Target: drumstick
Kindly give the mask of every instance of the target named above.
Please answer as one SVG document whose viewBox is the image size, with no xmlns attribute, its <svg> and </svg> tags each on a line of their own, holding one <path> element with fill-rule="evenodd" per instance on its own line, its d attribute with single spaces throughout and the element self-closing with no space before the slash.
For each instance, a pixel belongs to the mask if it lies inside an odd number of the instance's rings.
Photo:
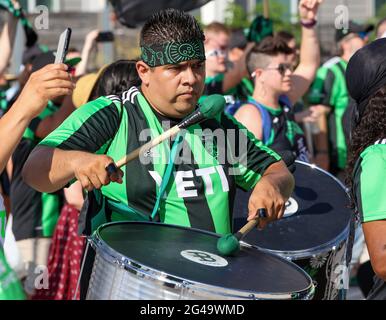
<svg viewBox="0 0 386 320">
<path fill-rule="evenodd" d="M 222 255 L 227 256 L 234 254 L 239 251 L 240 248 L 239 241 L 243 238 L 252 230 L 259 224 L 260 218 L 266 218 L 266 209 L 262 208 L 258 210 L 258 217 L 255 219 L 250 221 L 246 224 L 237 232 L 233 234 L 228 234 L 218 239 L 217 244 L 217 248 L 218 252 Z"/>
<path fill-rule="evenodd" d="M 120 168 L 121 167 L 157 145 L 175 135 L 182 130 L 194 124 L 196 124 L 206 119 L 214 118 L 219 113 L 224 110 L 225 106 L 225 100 L 223 96 L 218 94 L 214 94 L 207 97 L 203 102 L 199 109 L 194 112 L 175 126 L 171 128 L 152 140 L 128 154 L 118 161 L 116 163 L 116 167 Z"/>
</svg>

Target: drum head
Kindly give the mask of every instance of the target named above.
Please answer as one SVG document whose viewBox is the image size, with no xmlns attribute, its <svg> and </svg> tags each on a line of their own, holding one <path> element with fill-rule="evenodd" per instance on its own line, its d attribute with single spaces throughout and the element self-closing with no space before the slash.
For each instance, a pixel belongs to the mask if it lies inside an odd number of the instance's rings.
<svg viewBox="0 0 386 320">
<path fill-rule="evenodd" d="M 287 207 L 285 217 L 268 225 L 263 231 L 253 230 L 244 238 L 244 241 L 253 245 L 269 250 L 289 253 L 299 251 L 309 250 L 325 245 L 338 238 L 345 232 L 348 233 L 348 228 L 352 214 L 348 208 L 349 202 L 349 198 L 343 187 L 336 179 L 326 172 L 308 164 L 296 161 L 295 180 L 295 188 Z M 246 222 L 245 218 L 248 214 L 248 200 L 251 192 L 245 192 L 238 189 L 235 200 L 234 221 L 234 230 L 239 230 Z"/>
<path fill-rule="evenodd" d="M 216 247 L 218 235 L 211 233 L 194 229 L 168 225 L 142 222 L 121 222 L 103 225 L 98 230 L 98 236 L 106 244 L 115 251 L 141 266 L 145 266 L 165 273 L 171 276 L 202 284 L 245 291 L 253 293 L 293 293 L 310 289 L 311 281 L 307 274 L 294 264 L 274 255 L 262 252 L 252 247 L 243 247 L 234 257 L 219 257 Z"/>
</svg>

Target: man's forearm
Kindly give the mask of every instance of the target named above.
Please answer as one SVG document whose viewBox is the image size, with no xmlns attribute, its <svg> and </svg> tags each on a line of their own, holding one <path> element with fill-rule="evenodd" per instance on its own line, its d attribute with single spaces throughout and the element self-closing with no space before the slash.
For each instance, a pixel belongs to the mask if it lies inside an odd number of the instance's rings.
<svg viewBox="0 0 386 320">
<path fill-rule="evenodd" d="M 289 171 L 287 167 L 283 161 L 278 161 L 280 162 L 275 163 L 268 167 L 268 168 L 263 175 L 263 179 L 269 179 L 277 187 L 279 191 L 284 197 L 288 199 L 291 195 L 293 191 L 295 185 L 295 181 L 293 175 Z"/>
<path fill-rule="evenodd" d="M 2 141 L 2 145 L 0 155 L 0 172 L 4 169 L 18 142 L 21 138 L 23 134 L 25 129 L 28 125 L 31 119 L 27 116 L 23 110 L 23 106 L 20 105 L 16 102 L 10 109 L 0 120 L 0 140 Z"/>
<path fill-rule="evenodd" d="M 75 177 L 74 171 L 72 163 L 79 155 L 85 152 L 77 151 L 69 151 L 43 146 L 37 146 L 31 153 L 26 162 L 23 169 L 23 178 L 25 182 L 33 188 L 41 192 L 53 192 L 62 188 Z"/>
</svg>

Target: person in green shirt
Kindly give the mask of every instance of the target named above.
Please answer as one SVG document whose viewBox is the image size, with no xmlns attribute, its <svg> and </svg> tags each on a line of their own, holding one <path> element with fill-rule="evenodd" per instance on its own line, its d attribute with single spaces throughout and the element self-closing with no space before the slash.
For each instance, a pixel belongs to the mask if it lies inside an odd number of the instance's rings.
<svg viewBox="0 0 386 320">
<path fill-rule="evenodd" d="M 55 65 L 51 64 L 32 74 L 30 79 L 24 88 L 19 97 L 10 109 L 0 120 L 0 139 L 2 142 L 2 147 L 0 150 L 0 172 L 4 169 L 12 153 L 20 140 L 31 120 L 38 116 L 46 106 L 49 100 L 61 96 L 71 94 L 74 87 L 69 75 L 66 71 L 68 66 L 61 64 Z M 3 252 L 2 245 L 2 237 L 0 236 L 0 300 L 7 300 L 24 299 L 25 295 L 23 289 L 14 272 L 8 265 Z M 4 211 L 1 215 L 2 218 L 0 235 L 4 234 Z"/>
<path fill-rule="evenodd" d="M 295 121 L 292 105 L 299 100 L 308 89 L 313 79 L 319 64 L 320 56 L 319 43 L 315 27 L 319 1 L 314 2 L 313 6 L 308 6 L 308 1 L 300 1 L 299 6 L 299 12 L 302 25 L 302 34 L 299 65 L 293 70 L 293 62 L 290 58 L 293 52 L 281 38 L 275 37 L 266 37 L 260 44 L 256 45 L 247 56 L 247 67 L 250 74 L 254 76 L 254 90 L 252 98 L 235 112 L 235 118 L 247 127 L 254 135 L 258 139 L 279 153 L 292 152 L 298 159 L 308 162 L 308 154 L 306 140 L 300 127 Z"/>
<path fill-rule="evenodd" d="M 136 68 L 143 84 L 138 88 L 134 86 L 119 97 L 102 97 L 83 106 L 76 111 L 34 149 L 24 167 L 24 179 L 30 186 L 43 191 L 54 191 L 62 187 L 74 178 L 78 179 L 84 188 L 94 191 L 96 198 L 103 197 L 109 210 L 102 214 L 95 212 L 91 220 L 92 230 L 102 222 L 143 219 L 157 221 L 198 228 L 223 234 L 231 231 L 233 198 L 236 185 L 254 190 L 250 200 L 250 220 L 255 217 L 257 208 L 268 208 L 268 218 L 261 221 L 261 226 L 281 216 L 285 199 L 293 186 L 293 179 L 288 170 L 277 154 L 262 145 L 241 128 L 233 118 L 221 113 L 214 119 L 189 127 L 181 143 L 182 152 L 176 157 L 174 172 L 166 189 L 166 196 L 153 216 L 161 182 L 168 162 L 167 155 L 170 149 L 169 142 L 162 143 L 144 156 L 133 160 L 110 176 L 105 168 L 151 138 L 162 134 L 166 128 L 176 124 L 193 111 L 204 88 L 205 66 L 205 55 L 203 45 L 204 36 L 194 17 L 177 10 L 172 9 L 161 11 L 153 15 L 144 26 L 141 32 L 140 44 L 142 51 L 141 60 L 137 62 Z M 216 130 L 224 132 L 226 138 L 229 131 L 244 139 L 245 144 L 229 145 L 225 147 L 232 157 L 242 152 L 242 147 L 247 146 L 243 153 L 248 161 L 231 164 L 229 157 L 223 161 L 219 156 L 224 149 L 215 141 L 209 145 L 201 133 L 208 134 Z M 240 169 L 237 174 L 232 174 L 230 168 Z M 144 132 L 152 132 L 151 136 L 143 137 Z"/>
<path fill-rule="evenodd" d="M 232 61 L 232 65 L 230 65 L 228 60 L 229 40 L 230 32 L 226 26 L 220 23 L 214 23 L 207 26 L 204 31 L 205 35 L 205 50 L 206 60 L 205 64 L 206 70 L 205 85 L 204 92 L 200 99 L 200 103 L 204 100 L 206 96 L 213 94 L 222 94 L 227 95 L 232 94 L 235 89 L 240 83 L 243 78 L 248 76 L 245 62 L 245 58 L 247 53 L 251 47 L 251 45 L 247 44 L 242 53 L 237 59 Z"/>
<path fill-rule="evenodd" d="M 320 132 L 315 135 L 315 161 L 317 165 L 324 169 L 329 171 L 342 180 L 344 180 L 344 169 L 346 165 L 347 155 L 347 148 L 343 125 L 343 118 L 345 111 L 349 105 L 350 101 L 346 86 L 345 73 L 347 63 L 354 53 L 366 44 L 368 32 L 372 30 L 372 26 L 359 25 L 349 20 L 348 29 L 336 29 L 335 40 L 339 49 L 339 55 L 330 59 L 321 66 L 318 70 L 308 96 L 309 104 L 322 106 L 324 116 L 320 118 L 318 123 Z"/>
<path fill-rule="evenodd" d="M 349 62 L 346 71 L 347 90 L 355 102 L 355 106 L 353 110 L 353 116 L 350 146 L 348 155 L 347 180 L 357 217 L 361 221 L 372 267 L 378 278 L 367 298 L 386 300 L 386 189 L 386 57 L 384 53 L 386 49 L 386 38 L 375 41 L 356 52 Z"/>
</svg>

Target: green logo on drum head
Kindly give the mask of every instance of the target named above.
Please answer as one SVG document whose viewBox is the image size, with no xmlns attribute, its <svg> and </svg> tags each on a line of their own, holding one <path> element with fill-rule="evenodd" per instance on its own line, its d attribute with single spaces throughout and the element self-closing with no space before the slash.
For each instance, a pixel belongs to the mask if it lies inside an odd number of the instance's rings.
<svg viewBox="0 0 386 320">
<path fill-rule="evenodd" d="M 181 256 L 185 257 L 184 258 L 193 262 L 208 266 L 217 267 L 226 267 L 228 264 L 227 260 L 219 256 L 212 253 L 196 250 L 185 250 L 181 252 Z"/>
</svg>

